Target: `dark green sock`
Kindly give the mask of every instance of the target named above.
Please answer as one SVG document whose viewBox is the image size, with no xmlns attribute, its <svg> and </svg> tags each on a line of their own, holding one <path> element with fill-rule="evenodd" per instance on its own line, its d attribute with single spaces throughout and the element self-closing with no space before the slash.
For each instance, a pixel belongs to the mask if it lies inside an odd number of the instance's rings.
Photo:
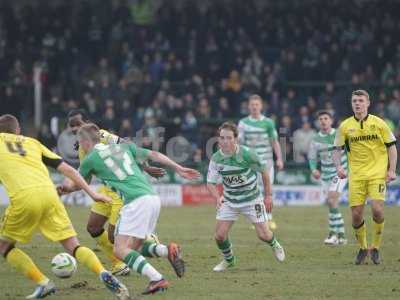
<svg viewBox="0 0 400 300">
<path fill-rule="evenodd" d="M 273 235 L 272 239 L 268 241 L 264 241 L 271 246 L 273 248 L 277 246 L 278 244 L 279 246 L 279 244 L 274 235 Z"/>
<path fill-rule="evenodd" d="M 234 258 L 232 249 L 232 245 L 228 239 L 227 240 L 220 242 L 222 241 L 216 241 L 218 247 L 221 251 L 223 255 L 225 260 L 230 263 L 231 262 L 235 259 Z"/>
</svg>

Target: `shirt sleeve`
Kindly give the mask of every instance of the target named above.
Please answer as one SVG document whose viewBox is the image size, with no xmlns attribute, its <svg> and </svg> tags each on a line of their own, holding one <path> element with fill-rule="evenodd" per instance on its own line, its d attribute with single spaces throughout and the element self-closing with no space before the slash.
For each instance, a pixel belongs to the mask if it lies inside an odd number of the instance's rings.
<svg viewBox="0 0 400 300">
<path fill-rule="evenodd" d="M 336 132 L 335 140 L 334 142 L 334 146 L 338 148 L 342 148 L 346 145 L 345 144 L 347 137 L 344 131 L 344 128 L 343 123 L 342 123 Z"/>
<path fill-rule="evenodd" d="M 249 150 L 249 164 L 251 169 L 256 172 L 261 172 L 265 171 L 267 167 L 266 163 L 263 163 L 257 154 L 253 150 Z"/>
<path fill-rule="evenodd" d="M 244 134 L 245 129 L 244 131 L 244 126 L 242 121 L 239 121 L 238 126 L 238 136 L 239 144 L 244 144 L 245 140 L 244 139 L 245 132 Z"/>
<path fill-rule="evenodd" d="M 39 142 L 38 141 L 42 157 L 42 162 L 47 166 L 48 166 L 52 167 L 56 169 L 63 161 L 61 157 L 55 153 L 50 150 L 45 146 Z"/>
<path fill-rule="evenodd" d="M 129 145 L 129 149 L 132 154 L 134 157 L 136 159 L 140 161 L 144 161 L 148 158 L 150 151 L 149 149 L 141 148 L 142 147 L 138 147 L 134 144 L 132 143 L 130 144 Z"/>
<path fill-rule="evenodd" d="M 212 160 L 210 160 L 207 177 L 207 183 L 216 184 L 220 181 L 221 177 L 221 176 L 218 171 L 217 164 Z"/>
<path fill-rule="evenodd" d="M 278 135 L 275 124 L 272 120 L 269 123 L 268 121 L 267 132 L 271 140 L 276 140 L 278 137 Z"/>
<path fill-rule="evenodd" d="M 312 141 L 309 148 L 308 156 L 309 166 L 310 170 L 314 170 L 317 169 L 318 158 L 317 152 L 318 154 L 317 144 L 313 141 Z"/>
<path fill-rule="evenodd" d="M 386 123 L 387 122 L 382 121 L 381 128 L 381 132 L 383 139 L 384 142 L 387 147 L 391 147 L 390 146 L 395 144 L 396 143 L 396 139 L 393 133 L 389 127 Z"/>
</svg>

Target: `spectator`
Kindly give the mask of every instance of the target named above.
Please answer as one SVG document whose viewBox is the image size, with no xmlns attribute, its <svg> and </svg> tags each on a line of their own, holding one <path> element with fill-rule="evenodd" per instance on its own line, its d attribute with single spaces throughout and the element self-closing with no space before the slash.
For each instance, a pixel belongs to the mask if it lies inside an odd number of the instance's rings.
<svg viewBox="0 0 400 300">
<path fill-rule="evenodd" d="M 16 116 L 21 119 L 21 111 L 23 107 L 22 99 L 19 98 L 15 93 L 14 87 L 10 85 L 5 87 L 3 96 L 2 97 L 0 110 L 2 111 L 2 114 L 8 113 Z"/>
<path fill-rule="evenodd" d="M 400 90 L 396 89 L 397 90 L 394 90 L 392 94 L 392 98 L 389 103 L 387 109 L 388 113 L 388 117 L 394 121 L 396 123 L 398 123 L 400 120 Z"/>
<path fill-rule="evenodd" d="M 115 90 L 113 86 L 112 86 L 108 77 L 109 76 L 105 76 L 100 80 L 100 84 L 98 87 L 96 91 L 96 98 L 98 98 L 99 104 L 101 104 L 105 102 L 106 100 L 115 98 Z"/>
<path fill-rule="evenodd" d="M 342 103 L 348 99 L 349 89 L 366 86 L 377 95 L 376 110 L 397 124 L 400 117 L 398 96 L 400 55 L 400 44 L 396 42 L 396 4 L 383 6 L 376 1 L 338 1 L 325 5 L 305 2 L 298 3 L 295 11 L 301 11 L 302 18 L 281 17 L 294 9 L 291 3 L 283 2 L 276 6 L 269 0 L 259 0 L 227 6 L 222 11 L 218 2 L 209 1 L 183 6 L 181 1 L 142 0 L 131 6 L 124 1 L 116 3 L 112 13 L 110 0 L 96 6 L 93 1 L 71 2 L 62 0 L 54 9 L 48 5 L 21 4 L 18 10 L 9 5 L 2 5 L 0 33 L 0 75 L 7 84 L 2 93 L 2 111 L 15 112 L 25 118 L 32 114 L 32 67 L 41 66 L 44 70 L 41 78 L 43 93 L 45 122 L 52 134 L 59 132 L 58 124 L 64 110 L 75 107 L 85 107 L 93 118 L 100 121 L 103 117 L 112 130 L 129 130 L 126 122 L 120 125 L 120 120 L 129 119 L 135 129 L 152 122 L 147 115 L 151 114 L 157 126 L 161 120 L 167 134 L 182 135 L 191 116 L 190 110 L 197 121 L 197 137 L 199 145 L 206 141 L 207 137 L 214 134 L 216 124 L 223 118 L 236 119 L 247 114 L 245 100 L 250 93 L 261 93 L 267 101 L 268 113 L 276 115 L 278 124 L 285 123 L 285 130 L 292 132 L 306 122 L 312 122 L 315 112 L 325 107 L 334 112 L 337 120 L 349 114 L 349 107 Z M 363 18 L 349 18 L 343 11 L 363 11 Z M 305 109 L 301 106 L 307 106 L 308 113 L 294 114 Z M 242 16 L 240 22 L 231 22 L 238 15 Z M 266 23 L 259 15 L 267 16 L 269 27 Z M 111 109 L 106 105 L 111 99 L 114 103 Z M 325 84 L 320 91 L 321 80 Z"/>
<path fill-rule="evenodd" d="M 164 64 L 163 60 L 162 55 L 161 53 L 157 52 L 154 57 L 154 58 L 153 62 L 149 65 L 149 71 L 150 77 L 153 82 L 157 82 L 160 81 L 164 68 Z"/>
<path fill-rule="evenodd" d="M 75 168 L 79 168 L 79 161 L 77 148 L 73 147 L 70 146 L 72 145 L 76 145 L 77 141 L 78 142 L 76 134 L 72 132 L 70 127 L 69 126 L 64 130 L 62 131 L 57 140 L 57 151 L 64 160 Z"/>
<path fill-rule="evenodd" d="M 47 124 L 43 124 L 41 127 L 37 138 L 45 146 L 53 151 L 56 149 L 57 141 L 55 137 L 50 131 L 48 126 Z"/>
<path fill-rule="evenodd" d="M 290 160 L 294 159 L 293 158 L 292 144 L 293 140 L 292 136 L 293 130 L 291 117 L 288 115 L 284 115 L 281 119 L 278 130 L 278 134 L 280 138 L 284 141 L 283 150 L 284 151 L 283 155 L 283 159 Z"/>
<path fill-rule="evenodd" d="M 182 122 L 181 129 L 183 137 L 184 137 L 190 142 L 194 144 L 192 145 L 197 145 L 198 141 L 197 136 L 197 131 L 198 125 L 197 120 L 193 112 L 193 111 L 190 110 L 186 112 Z"/>
<path fill-rule="evenodd" d="M 102 127 L 107 129 L 115 133 L 118 131 L 119 127 L 119 123 L 117 119 L 113 105 L 108 104 L 105 109 L 105 111 L 101 120 Z"/>
<path fill-rule="evenodd" d="M 218 106 L 215 114 L 216 118 L 221 119 L 226 119 L 230 117 L 231 116 L 231 112 L 227 98 L 223 97 L 221 97 L 218 102 Z"/>
<path fill-rule="evenodd" d="M 198 118 L 202 121 L 206 121 L 211 119 L 211 109 L 209 105 L 208 100 L 205 98 L 204 98 L 200 100 L 197 112 Z"/>
<path fill-rule="evenodd" d="M 133 127 L 129 119 L 126 118 L 122 120 L 121 125 L 118 131 L 118 136 L 122 137 L 123 138 L 133 138 L 135 135 L 133 129 Z"/>
<path fill-rule="evenodd" d="M 316 133 L 314 129 L 311 128 L 311 124 L 307 122 L 302 123 L 302 127 L 294 131 L 293 136 L 293 149 L 294 161 L 299 163 L 303 163 L 307 161 L 307 156 L 309 148 L 309 146 L 315 133 Z"/>
<path fill-rule="evenodd" d="M 304 122 L 305 123 L 307 123 L 311 124 L 313 120 L 312 116 L 310 116 L 308 107 L 306 106 L 301 106 L 297 117 L 295 120 L 295 127 L 298 128 L 303 127 Z"/>
</svg>

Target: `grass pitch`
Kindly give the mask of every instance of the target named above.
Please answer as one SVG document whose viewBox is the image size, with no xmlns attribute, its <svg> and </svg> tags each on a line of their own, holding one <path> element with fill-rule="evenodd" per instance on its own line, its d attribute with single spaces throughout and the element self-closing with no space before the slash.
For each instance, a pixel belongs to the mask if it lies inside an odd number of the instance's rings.
<svg viewBox="0 0 400 300">
<path fill-rule="evenodd" d="M 323 207 L 288 207 L 276 208 L 274 213 L 278 226 L 276 236 L 285 248 L 287 255 L 287 262 L 279 263 L 275 260 L 269 247 L 257 239 L 254 231 L 243 218 L 233 227 L 231 238 L 238 261 L 236 268 L 223 273 L 212 273 L 212 268 L 221 258 L 212 237 L 215 221 L 215 209 L 211 206 L 167 208 L 162 210 L 157 232 L 162 242 L 175 241 L 181 243 L 187 263 L 187 273 L 183 279 L 177 279 L 167 261 L 162 259 L 151 259 L 151 263 L 164 274 L 172 285 L 167 292 L 151 296 L 140 296 L 147 283 L 146 279 L 134 274 L 121 278 L 133 295 L 133 299 L 218 299 L 272 299 L 281 300 L 354 299 L 400 299 L 400 225 L 399 221 L 400 207 L 386 207 L 386 224 L 382 250 L 383 262 L 379 267 L 372 264 L 355 266 L 353 262 L 357 249 L 350 224 L 348 207 L 343 208 L 349 245 L 337 247 L 325 247 L 322 242 L 327 232 L 327 209 Z M 54 280 L 58 288 L 56 295 L 48 298 L 57 300 L 78 299 L 92 300 L 113 299 L 112 295 L 106 290 L 93 274 L 80 265 L 73 278 L 61 280 L 52 275 L 50 269 L 50 261 L 53 256 L 64 250 L 57 244 L 50 243 L 40 236 L 36 236 L 30 244 L 21 246 L 35 261 L 44 272 Z M 22 299 L 33 291 L 34 284 L 26 280 L 3 261 L 0 268 L 0 300 Z M 94 248 L 96 244 L 85 231 L 88 209 L 84 208 L 69 208 L 69 214 L 80 236 L 81 244 Z M 101 253 L 97 252 L 102 261 L 108 266 L 110 265 Z M 366 218 L 369 230 L 370 227 L 370 214 Z"/>
</svg>

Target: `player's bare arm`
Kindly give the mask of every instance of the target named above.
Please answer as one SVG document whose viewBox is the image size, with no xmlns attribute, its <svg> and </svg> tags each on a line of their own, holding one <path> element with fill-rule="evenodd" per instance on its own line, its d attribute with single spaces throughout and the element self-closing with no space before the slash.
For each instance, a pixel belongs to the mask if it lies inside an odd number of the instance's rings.
<svg viewBox="0 0 400 300">
<path fill-rule="evenodd" d="M 337 147 L 337 148 L 333 150 L 333 161 L 335 165 L 337 172 L 338 177 L 341 179 L 343 179 L 347 177 L 346 171 L 345 170 L 341 164 L 341 154 L 343 150 L 339 147 Z"/>
<path fill-rule="evenodd" d="M 163 154 L 159 152 L 155 151 L 150 151 L 148 157 L 148 158 L 161 164 L 172 169 L 176 172 L 181 176 L 189 180 L 192 180 L 200 178 L 200 173 L 196 170 L 189 168 L 184 167 L 178 164 Z"/>
<path fill-rule="evenodd" d="M 273 205 L 272 196 L 272 189 L 268 172 L 266 171 L 268 170 L 263 170 L 265 171 L 261 172 L 262 179 L 264 186 L 264 202 L 266 209 L 266 210 L 268 213 L 272 212 Z"/>
<path fill-rule="evenodd" d="M 141 165 L 141 166 L 143 170 L 151 176 L 155 178 L 160 178 L 164 176 L 165 176 L 166 172 L 165 169 L 148 165 L 146 162 Z"/>
<path fill-rule="evenodd" d="M 397 156 L 397 149 L 395 144 L 394 144 L 387 148 L 387 149 L 389 161 L 389 169 L 388 169 L 386 181 L 389 182 L 390 182 L 396 179 L 397 175 L 396 177 Z"/>
<path fill-rule="evenodd" d="M 219 209 L 223 202 L 223 196 L 221 196 L 215 184 L 207 183 L 207 188 L 209 192 L 214 199 L 216 204 L 216 208 Z"/>
<path fill-rule="evenodd" d="M 63 162 L 57 167 L 57 171 L 61 172 L 64 176 L 68 177 L 74 184 L 74 186 L 70 185 L 67 187 L 71 189 L 71 190 L 76 187 L 80 189 L 83 189 L 94 201 L 105 202 L 111 202 L 111 199 L 107 196 L 98 193 L 92 190 L 88 184 L 85 180 L 75 169 L 64 162 Z"/>
<path fill-rule="evenodd" d="M 314 179 L 319 180 L 321 176 L 321 172 L 317 168 L 318 163 L 317 158 L 317 150 L 314 141 L 312 141 L 310 147 L 308 154 L 309 166 L 311 171 L 311 175 L 312 175 Z"/>
<path fill-rule="evenodd" d="M 284 163 L 282 157 L 281 147 L 278 140 L 277 139 L 273 139 L 271 143 L 272 143 L 273 150 L 275 154 L 276 158 L 276 165 L 278 169 L 278 170 L 282 170 L 284 166 Z"/>
</svg>

